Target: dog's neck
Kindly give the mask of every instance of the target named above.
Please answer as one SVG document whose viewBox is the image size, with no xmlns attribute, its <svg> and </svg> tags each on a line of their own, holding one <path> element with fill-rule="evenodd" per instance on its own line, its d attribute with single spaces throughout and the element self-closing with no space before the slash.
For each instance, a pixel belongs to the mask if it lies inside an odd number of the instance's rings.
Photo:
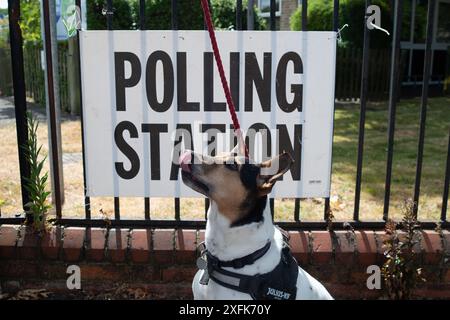
<svg viewBox="0 0 450 320">
<path fill-rule="evenodd" d="M 231 222 L 223 215 L 219 211 L 216 203 L 211 200 L 211 204 L 208 213 L 208 218 L 206 227 L 205 242 L 207 248 L 210 253 L 221 260 L 226 261 L 242 257 L 252 253 L 261 248 L 267 243 L 267 241 L 273 239 L 274 233 L 274 227 L 270 211 L 269 202 L 267 201 L 263 214 L 263 219 L 258 222 L 253 222 L 243 225 L 231 227 Z"/>
</svg>

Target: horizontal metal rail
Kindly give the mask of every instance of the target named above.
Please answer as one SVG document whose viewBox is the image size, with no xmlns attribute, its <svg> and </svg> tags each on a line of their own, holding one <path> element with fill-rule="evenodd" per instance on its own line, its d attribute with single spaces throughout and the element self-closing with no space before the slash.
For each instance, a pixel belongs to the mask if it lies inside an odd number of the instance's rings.
<svg viewBox="0 0 450 320">
<path fill-rule="evenodd" d="M 55 222 L 55 224 L 70 227 L 125 228 L 144 228 L 167 229 L 204 229 L 206 226 L 206 220 L 129 220 L 125 219 L 115 220 L 91 219 L 75 219 L 63 218 Z M 331 230 L 361 230 L 365 229 L 376 230 L 384 230 L 386 222 L 382 221 L 335 221 L 331 223 Z M 280 221 L 275 221 L 275 224 L 286 230 L 326 230 L 329 223 L 322 221 L 306 221 L 302 222 Z M 4 224 L 19 225 L 24 223 L 25 218 L 0 218 L 0 225 Z M 439 225 L 434 221 L 420 221 L 420 228 L 429 230 L 434 229 Z M 442 229 L 450 229 L 450 222 L 446 221 L 439 224 Z"/>
</svg>

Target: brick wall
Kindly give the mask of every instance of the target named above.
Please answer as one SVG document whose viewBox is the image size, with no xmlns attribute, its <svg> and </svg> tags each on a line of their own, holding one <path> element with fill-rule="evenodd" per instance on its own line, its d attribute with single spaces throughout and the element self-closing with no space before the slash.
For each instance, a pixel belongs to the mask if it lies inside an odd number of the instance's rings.
<svg viewBox="0 0 450 320">
<path fill-rule="evenodd" d="M 131 284 L 143 289 L 153 298 L 192 298 L 191 283 L 196 270 L 195 263 L 196 256 L 195 249 L 198 243 L 204 239 L 204 231 L 184 230 L 144 230 L 112 229 L 54 228 L 41 239 L 25 232 L 25 227 L 2 225 L 0 229 L 0 284 L 4 292 L 21 289 L 34 288 L 44 288 L 51 291 L 66 293 L 67 266 L 75 264 L 81 267 L 82 290 L 101 292 L 122 284 Z M 321 281 L 336 299 L 366 299 L 379 298 L 382 294 L 382 290 L 370 290 L 366 288 L 367 266 L 374 264 L 381 265 L 384 259 L 382 244 L 384 232 L 364 231 L 338 231 L 334 232 L 320 231 L 309 232 L 290 232 L 292 250 L 300 265 L 315 277 Z M 416 249 L 420 256 L 427 281 L 416 290 L 417 298 L 450 298 L 450 231 L 444 231 L 440 234 L 433 231 L 421 232 L 421 243 Z"/>
<path fill-rule="evenodd" d="M 298 0 L 281 0 L 282 8 L 280 22 L 280 30 L 290 30 L 290 18 L 291 16 L 297 8 L 298 6 Z"/>
</svg>

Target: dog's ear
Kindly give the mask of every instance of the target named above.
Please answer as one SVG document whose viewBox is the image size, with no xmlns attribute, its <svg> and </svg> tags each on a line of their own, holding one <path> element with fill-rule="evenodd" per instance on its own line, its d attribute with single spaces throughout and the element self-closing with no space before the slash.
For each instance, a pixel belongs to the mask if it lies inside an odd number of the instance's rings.
<svg viewBox="0 0 450 320">
<path fill-rule="evenodd" d="M 283 152 L 283 153 L 260 164 L 260 173 L 257 178 L 257 184 L 259 193 L 261 196 L 266 195 L 270 193 L 276 181 L 280 179 L 284 173 L 286 173 L 290 168 L 294 161 L 289 153 Z"/>
</svg>

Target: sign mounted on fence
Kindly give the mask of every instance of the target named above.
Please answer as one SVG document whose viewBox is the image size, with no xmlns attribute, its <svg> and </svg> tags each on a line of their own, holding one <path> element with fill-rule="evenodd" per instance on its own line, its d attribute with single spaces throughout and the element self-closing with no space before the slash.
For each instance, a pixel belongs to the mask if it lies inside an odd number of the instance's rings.
<svg viewBox="0 0 450 320">
<path fill-rule="evenodd" d="M 184 149 L 192 149 L 197 152 L 211 154 L 232 150 L 234 143 L 232 126 L 207 33 L 203 31 L 82 31 L 81 36 L 81 60 L 87 188 L 88 196 L 189 197 L 199 195 L 182 183 L 178 162 L 179 152 Z M 336 40 L 336 32 L 299 32 L 283 31 L 275 32 L 225 31 L 216 33 L 239 119 L 248 144 L 251 158 L 260 161 L 284 151 L 290 152 L 295 161 L 292 170 L 274 187 L 272 197 L 329 197 L 334 103 Z"/>
</svg>

